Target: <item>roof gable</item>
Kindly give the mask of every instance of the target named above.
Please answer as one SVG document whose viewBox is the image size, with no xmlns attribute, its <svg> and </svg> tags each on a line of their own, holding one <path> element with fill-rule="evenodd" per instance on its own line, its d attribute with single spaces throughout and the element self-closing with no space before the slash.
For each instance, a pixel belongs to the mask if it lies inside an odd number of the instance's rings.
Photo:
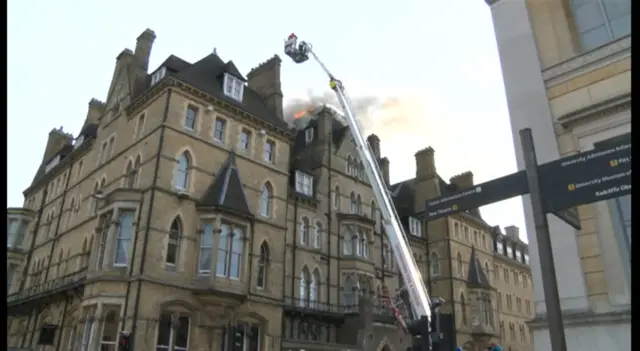
<svg viewBox="0 0 640 351">
<path fill-rule="evenodd" d="M 234 153 L 230 153 L 227 159 L 218 172 L 212 183 L 205 192 L 200 201 L 198 206 L 207 208 L 210 207 L 229 211 L 235 214 L 246 216 L 253 216 L 249 207 L 247 199 L 245 194 L 236 163 L 236 158 Z"/>
<path fill-rule="evenodd" d="M 487 277 L 477 257 L 475 246 L 472 246 L 472 250 L 470 256 L 469 262 L 468 277 L 467 284 L 478 287 L 491 287 Z"/>
</svg>

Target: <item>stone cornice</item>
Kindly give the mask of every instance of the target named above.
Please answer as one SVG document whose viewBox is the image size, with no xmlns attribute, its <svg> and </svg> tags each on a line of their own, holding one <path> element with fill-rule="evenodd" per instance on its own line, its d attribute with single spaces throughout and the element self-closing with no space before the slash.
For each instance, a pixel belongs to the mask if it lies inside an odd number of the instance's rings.
<svg viewBox="0 0 640 351">
<path fill-rule="evenodd" d="M 630 323 L 631 321 L 631 309 L 629 308 L 618 311 L 613 311 L 602 313 L 598 313 L 591 311 L 586 311 L 580 312 L 576 311 L 568 312 L 563 312 L 563 320 L 565 327 L 572 326 L 595 325 Z M 548 328 L 548 318 L 546 314 L 538 314 L 535 318 L 527 323 L 532 330 Z"/>
<path fill-rule="evenodd" d="M 542 71 L 543 78 L 546 86 L 549 87 L 562 83 L 589 72 L 606 66 L 631 56 L 631 36 L 629 35 L 596 49 L 574 57 L 547 68 Z"/>
<path fill-rule="evenodd" d="M 588 119 L 595 119 L 602 118 L 613 115 L 619 112 L 631 109 L 631 93 L 620 95 L 591 106 L 574 111 L 559 117 L 558 121 L 564 129 Z"/>
</svg>

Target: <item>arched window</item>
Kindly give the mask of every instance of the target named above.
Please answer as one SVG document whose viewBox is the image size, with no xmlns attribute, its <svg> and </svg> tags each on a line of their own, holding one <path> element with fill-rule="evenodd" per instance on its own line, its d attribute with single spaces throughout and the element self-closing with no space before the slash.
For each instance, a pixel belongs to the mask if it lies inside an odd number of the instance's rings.
<svg viewBox="0 0 640 351">
<path fill-rule="evenodd" d="M 583 1 L 571 0 L 571 6 L 576 28 L 579 34 L 581 44 L 584 51 L 588 51 L 596 48 L 614 40 L 630 34 L 631 26 L 631 0 L 603 0 Z"/>
<path fill-rule="evenodd" d="M 134 161 L 133 170 L 133 175 L 132 177 L 134 181 L 133 180 L 134 187 L 137 186 L 138 186 L 138 182 L 141 168 L 141 157 L 139 154 Z"/>
<path fill-rule="evenodd" d="M 356 249 L 356 254 L 359 258 L 363 256 L 362 235 L 361 231 L 362 230 L 358 229 L 357 230 L 353 235 L 354 235 L 353 239 L 354 245 Z"/>
<path fill-rule="evenodd" d="M 190 162 L 191 162 L 189 154 L 185 150 L 180 156 L 178 160 L 177 165 L 174 176 L 174 188 L 181 190 L 187 190 L 189 182 L 189 176 Z"/>
<path fill-rule="evenodd" d="M 501 321 L 499 326 L 500 330 L 500 334 L 502 339 L 506 340 L 507 337 L 505 333 L 505 326 L 503 321 Z"/>
<path fill-rule="evenodd" d="M 392 252 L 389 245 L 385 242 L 383 245 L 383 253 L 384 267 L 388 269 L 393 269 L 394 265 L 394 259 L 392 256 Z"/>
<path fill-rule="evenodd" d="M 341 200 L 341 195 L 339 186 L 336 186 L 335 189 L 333 196 L 333 205 L 334 209 L 339 210 L 340 210 L 341 206 L 340 207 L 341 203 L 342 199 Z"/>
<path fill-rule="evenodd" d="M 312 243 L 314 248 L 319 248 L 321 247 L 323 226 L 321 221 L 316 221 L 315 223 L 313 237 Z"/>
<path fill-rule="evenodd" d="M 299 293 L 300 301 L 300 306 L 305 307 L 309 305 L 309 300 L 308 287 L 310 283 L 310 275 L 308 270 L 306 266 L 302 268 L 300 279 Z"/>
<path fill-rule="evenodd" d="M 457 270 L 456 268 L 457 274 L 457 276 L 461 278 L 463 277 L 463 267 L 462 258 L 460 253 L 458 253 L 457 256 L 456 260 L 456 264 Z"/>
<path fill-rule="evenodd" d="M 367 232 L 362 232 L 362 230 L 360 234 L 362 245 L 362 255 L 364 258 L 368 258 L 369 256 L 369 236 Z"/>
<path fill-rule="evenodd" d="M 256 286 L 260 289 L 264 289 L 266 285 L 267 275 L 267 266 L 269 261 L 270 255 L 269 249 L 267 243 L 263 242 L 260 247 L 260 254 L 258 260 L 258 268 Z"/>
<path fill-rule="evenodd" d="M 272 213 L 272 188 L 270 183 L 266 182 L 261 188 L 260 207 L 260 212 L 261 216 L 266 217 L 270 217 Z"/>
<path fill-rule="evenodd" d="M 346 228 L 344 236 L 343 234 L 343 252 L 345 255 L 349 255 L 353 254 L 353 248 L 354 250 L 353 243 L 353 238 L 354 234 L 350 228 Z"/>
<path fill-rule="evenodd" d="M 372 293 L 371 288 L 368 281 L 364 278 L 359 281 L 359 290 L 358 292 L 359 296 L 366 297 Z"/>
<path fill-rule="evenodd" d="M 351 192 L 350 197 L 350 211 L 353 215 L 354 214 L 358 213 L 358 210 L 356 196 L 354 192 Z"/>
<path fill-rule="evenodd" d="M 357 209 L 356 213 L 362 215 L 363 211 L 362 210 L 362 200 L 360 195 L 357 195 L 356 203 Z"/>
<path fill-rule="evenodd" d="M 68 214 L 66 217 L 66 222 L 65 227 L 67 228 L 70 226 L 72 217 L 74 213 L 76 206 L 76 200 L 74 196 L 71 200 L 70 205 L 68 212 Z"/>
<path fill-rule="evenodd" d="M 130 160 L 127 163 L 125 170 L 125 187 L 128 188 L 134 188 L 135 186 L 135 172 L 133 162 L 134 161 Z"/>
<path fill-rule="evenodd" d="M 62 271 L 63 258 L 64 260 L 63 253 L 63 249 L 61 248 L 59 252 L 58 259 L 58 263 L 57 268 L 56 277 L 61 277 L 65 275 L 65 273 L 66 272 Z"/>
<path fill-rule="evenodd" d="M 370 206 L 370 218 L 375 221 L 376 221 L 376 212 L 377 214 L 376 204 L 374 200 L 372 200 Z"/>
<path fill-rule="evenodd" d="M 430 259 L 431 269 L 431 275 L 434 277 L 438 277 L 440 274 L 440 265 L 439 256 L 434 251 L 431 255 Z"/>
<path fill-rule="evenodd" d="M 357 303 L 356 294 L 357 287 L 356 282 L 349 276 L 345 278 L 343 286 L 343 305 L 347 310 L 355 308 Z"/>
<path fill-rule="evenodd" d="M 347 173 L 348 175 L 352 175 L 353 173 L 353 161 L 350 155 L 347 155 Z"/>
<path fill-rule="evenodd" d="M 462 291 L 460 295 L 461 315 L 463 325 L 467 326 L 467 318 L 466 301 L 465 296 L 463 292 Z"/>
<path fill-rule="evenodd" d="M 485 274 L 488 280 L 490 279 L 490 272 L 488 260 L 487 262 L 486 260 L 484 266 Z"/>
<path fill-rule="evenodd" d="M 320 274 L 320 273 L 317 267 L 313 273 L 311 277 L 311 281 L 309 287 L 309 297 L 311 304 L 312 307 L 316 307 L 319 297 Z"/>
<path fill-rule="evenodd" d="M 300 231 L 299 235 L 300 239 L 300 244 L 305 245 L 309 244 L 308 243 L 309 233 L 309 222 L 308 218 L 302 216 L 300 226 Z"/>
<path fill-rule="evenodd" d="M 172 223 L 170 228 L 167 246 L 166 259 L 166 264 L 170 266 L 176 266 L 178 258 L 179 250 L 180 239 L 182 235 L 182 224 L 179 218 L 177 216 Z"/>
</svg>

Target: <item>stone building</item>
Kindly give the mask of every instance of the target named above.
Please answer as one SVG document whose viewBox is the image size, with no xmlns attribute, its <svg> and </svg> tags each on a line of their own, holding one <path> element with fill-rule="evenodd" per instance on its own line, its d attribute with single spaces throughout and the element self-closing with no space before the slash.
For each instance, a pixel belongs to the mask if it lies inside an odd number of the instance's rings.
<svg viewBox="0 0 640 351">
<path fill-rule="evenodd" d="M 444 312 L 451 313 L 454 322 L 446 332 L 454 336 L 456 344 L 470 351 L 483 350 L 492 342 L 508 347 L 513 351 L 533 351 L 533 342 L 526 322 L 532 318 L 532 289 L 527 245 L 520 240 L 517 227 L 507 227 L 507 235 L 501 234 L 499 227 L 493 227 L 483 220 L 479 210 L 475 209 L 424 224 L 424 236 L 428 238 L 426 245 L 427 255 L 415 257 L 417 261 L 425 267 L 425 283 L 432 296 L 439 296 L 447 301 L 441 308 Z M 474 186 L 473 173 L 467 172 L 452 177 L 448 184 L 436 171 L 435 150 L 427 148 L 416 153 L 416 177 L 393 185 L 391 189 L 398 214 L 408 221 L 422 212 L 427 199 L 448 195 Z M 510 327 L 516 328 L 516 336 L 512 333 Z"/>
<path fill-rule="evenodd" d="M 304 129 L 293 129 L 283 118 L 279 58 L 275 55 L 243 76 L 232 61 L 223 61 L 215 52 L 192 64 L 172 55 L 148 75 L 148 63 L 155 34 L 148 29 L 139 36 L 134 52 L 126 48 L 118 56 L 106 101 L 91 99 L 85 121 L 76 137 L 57 128 L 51 131 L 39 169 L 25 195 L 24 209 L 9 209 L 8 257 L 12 280 L 8 281 L 8 345 L 43 350 L 114 350 L 120 331 L 130 332 L 137 350 L 285 350 L 298 348 L 333 350 L 403 350 L 408 344 L 379 300 L 383 281 L 392 291 L 397 288 L 398 272 L 381 232 L 379 213 L 347 129 L 338 121 L 336 111 L 321 109 Z M 418 255 L 425 245 L 417 239 L 413 249 Z"/>
<path fill-rule="evenodd" d="M 566 0 L 526 1 L 486 0 L 491 9 L 514 139 L 518 168 L 525 167 L 517 131 L 531 127 L 539 163 L 544 163 L 598 147 L 604 147 L 605 143 L 619 145 L 624 141 L 630 141 L 631 117 L 631 0 L 615 0 L 572 1 Z M 582 228 L 579 232 L 553 216 L 548 216 L 553 243 L 553 252 L 568 349 L 585 350 L 630 350 L 631 325 L 631 195 L 577 207 Z M 537 345 L 541 351 L 551 349 L 538 254 L 538 244 L 535 236 L 529 236 L 537 317 L 532 325 Z M 530 203 L 526 195 L 523 202 L 528 233 L 535 232 Z"/>
<path fill-rule="evenodd" d="M 58 128 L 51 131 L 39 169 L 25 195 L 24 208 L 8 210 L 8 264 L 13 270 L 8 281 L 8 346 L 50 351 L 114 349 L 120 331 L 130 332 L 137 350 L 371 350 L 402 351 L 411 342 L 397 327 L 382 299 L 386 287 L 393 294 L 404 285 L 381 225 L 380 212 L 349 132 L 339 112 L 329 106 L 318 107 L 290 124 L 283 119 L 279 57 L 272 57 L 243 76 L 232 61 L 223 61 L 215 52 L 192 64 L 172 55 L 150 74 L 148 64 L 155 34 L 148 29 L 139 36 L 134 52 L 125 48 L 118 56 L 106 101 L 91 100 L 81 130 L 75 137 Z M 419 218 L 425 199 L 473 185 L 472 173 L 464 173 L 447 184 L 436 174 L 432 148 L 416 153 L 416 179 L 389 185 L 389 160 L 381 155 L 381 141 L 373 134 L 367 139 L 393 195 L 415 258 L 432 295 L 445 298 L 443 321 L 451 320 L 451 328 L 443 330 L 449 346 L 467 343 L 467 349 L 502 339 L 498 326 L 502 313 L 496 302 L 502 285 L 490 278 L 495 262 L 528 275 L 528 267 L 513 259 L 498 258 L 491 228 L 475 210 L 425 225 Z"/>
</svg>

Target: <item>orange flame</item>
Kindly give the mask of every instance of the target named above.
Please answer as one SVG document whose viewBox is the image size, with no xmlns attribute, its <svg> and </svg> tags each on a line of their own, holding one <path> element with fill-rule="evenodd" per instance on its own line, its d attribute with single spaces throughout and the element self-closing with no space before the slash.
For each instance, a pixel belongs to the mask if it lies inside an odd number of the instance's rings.
<svg viewBox="0 0 640 351">
<path fill-rule="evenodd" d="M 302 117 L 306 115 L 309 112 L 306 110 L 301 110 L 303 111 L 299 111 L 294 114 L 294 119 L 297 119 Z"/>
</svg>

